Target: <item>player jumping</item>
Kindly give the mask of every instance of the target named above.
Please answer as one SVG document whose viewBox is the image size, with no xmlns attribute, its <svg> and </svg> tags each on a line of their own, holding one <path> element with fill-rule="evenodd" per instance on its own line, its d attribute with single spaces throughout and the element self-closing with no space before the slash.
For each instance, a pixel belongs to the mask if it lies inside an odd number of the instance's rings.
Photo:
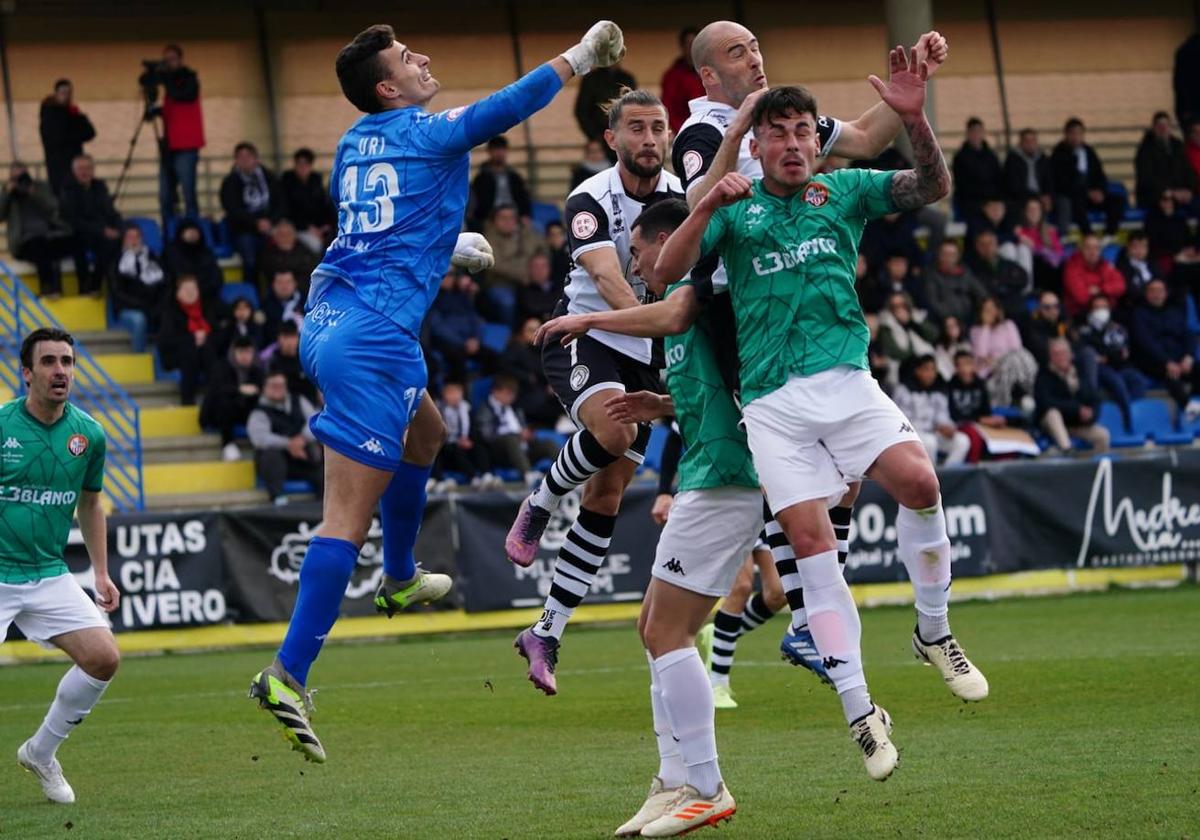
<svg viewBox="0 0 1200 840">
<path fill-rule="evenodd" d="M 55 698 L 38 731 L 17 749 L 17 763 L 37 777 L 47 798 L 56 803 L 72 804 L 76 797 L 55 754 L 60 745 L 94 708 L 117 671 L 121 656 L 108 624 L 96 604 L 109 613 L 117 609 L 121 595 L 107 573 L 107 522 L 101 502 L 106 446 L 104 430 L 92 417 L 68 402 L 74 380 L 74 339 L 63 330 L 42 328 L 30 333 L 21 344 L 20 359 L 28 395 L 0 406 L 0 503 L 0 644 L 12 622 L 31 640 L 61 649 L 75 663 L 59 681 Z M 71 575 L 63 558 L 75 513 L 92 565 L 96 603 L 91 600 Z"/>
<path fill-rule="evenodd" d="M 331 177 L 331 195 L 339 211 L 339 232 L 313 276 L 301 348 L 304 369 L 325 394 L 325 407 L 310 423 L 325 449 L 325 515 L 302 565 L 296 607 L 276 660 L 253 679 L 250 694 L 283 725 L 286 736 L 307 759 L 322 762 L 326 754 L 309 721 L 311 705 L 305 686 L 309 671 L 331 629 L 377 505 L 382 523 L 385 578 L 376 603 L 387 612 L 444 596 L 451 585 L 448 576 L 425 573 L 414 565 L 413 548 L 422 516 L 427 478 L 444 434 L 440 418 L 426 391 L 427 372 L 417 336 L 453 254 L 473 268 L 488 265 L 479 237 L 459 236 L 468 195 L 469 149 L 510 128 L 547 105 L 570 77 L 617 62 L 624 53 L 622 32 L 610 21 L 595 24 L 578 44 L 502 90 L 471 105 L 431 114 L 424 110 L 440 88 L 426 56 L 397 41 L 390 26 L 371 26 L 340 51 L 335 62 L 339 83 L 348 100 L 365 113 L 340 140 Z"/>
<path fill-rule="evenodd" d="M 917 168 L 898 172 L 846 169 L 826 175 L 814 174 L 819 141 L 815 100 L 801 88 L 778 88 L 758 99 L 753 112 L 751 151 L 762 162 L 764 178 L 752 182 L 739 172 L 725 175 L 663 247 L 655 270 L 667 279 L 682 278 L 703 254 L 718 252 L 726 265 L 730 297 L 736 316 L 748 440 L 772 510 L 797 555 L 813 637 L 836 684 L 842 671 L 861 667 L 860 626 L 851 601 L 823 610 L 828 594 L 844 588 L 826 505 L 845 492 L 845 478 L 873 477 L 898 503 L 898 553 L 909 574 L 915 592 L 917 623 L 912 639 L 914 654 L 938 669 L 952 693 L 964 700 L 983 700 L 988 682 L 963 653 L 948 625 L 951 552 L 936 472 L 908 421 L 868 374 L 866 354 L 868 331 L 854 289 L 855 261 L 863 227 L 870 218 L 920 207 L 946 195 L 950 180 L 943 156 L 923 112 L 927 70 L 914 51 L 895 48 L 890 57 L 891 76 L 887 84 L 872 76 L 871 83 L 902 121 L 914 148 Z"/>
</svg>

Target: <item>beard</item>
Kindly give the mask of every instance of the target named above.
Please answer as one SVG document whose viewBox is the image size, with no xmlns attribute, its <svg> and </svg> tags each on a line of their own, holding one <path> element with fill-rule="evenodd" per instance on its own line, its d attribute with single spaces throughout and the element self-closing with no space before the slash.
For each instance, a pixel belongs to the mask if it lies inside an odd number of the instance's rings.
<svg viewBox="0 0 1200 840">
<path fill-rule="evenodd" d="M 655 178 L 661 173 L 663 166 L 661 159 L 653 165 L 642 164 L 634 154 L 624 149 L 620 149 L 617 154 L 621 164 L 629 172 L 640 178 Z"/>
</svg>

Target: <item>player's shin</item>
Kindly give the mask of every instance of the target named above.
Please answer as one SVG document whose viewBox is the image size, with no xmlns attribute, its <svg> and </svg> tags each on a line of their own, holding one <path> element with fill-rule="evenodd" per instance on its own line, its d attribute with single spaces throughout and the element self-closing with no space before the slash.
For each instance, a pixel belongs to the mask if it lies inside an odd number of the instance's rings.
<svg viewBox="0 0 1200 840">
<path fill-rule="evenodd" d="M 951 581 L 951 552 L 941 500 L 934 507 L 915 510 L 900 506 L 897 517 L 897 538 L 899 555 L 906 568 L 914 590 L 919 634 L 924 641 L 932 642 L 949 635 L 948 606 Z"/>
<path fill-rule="evenodd" d="M 617 516 L 602 514 L 582 507 L 578 517 L 569 531 L 555 561 L 554 574 L 549 595 L 546 600 L 543 615 L 532 628 L 535 635 L 560 639 L 571 616 L 588 592 L 607 554 Z"/>
<path fill-rule="evenodd" d="M 357 560 L 360 548 L 346 540 L 322 537 L 316 537 L 311 542 L 301 567 L 297 600 L 287 633 L 278 654 L 278 659 L 286 671 L 302 686 L 306 684 L 309 670 L 338 616 L 340 605 Z"/>
<path fill-rule="evenodd" d="M 415 465 L 401 461 L 380 501 L 381 526 L 383 533 L 383 564 L 385 574 L 397 582 L 410 581 L 415 575 L 414 545 L 421 525 L 427 497 L 426 486 L 432 467 Z"/>
<path fill-rule="evenodd" d="M 839 563 L 844 566 L 847 560 L 849 551 L 849 539 L 853 510 L 852 506 L 840 505 L 829 510 L 829 516 L 833 526 L 836 540 Z"/>
<path fill-rule="evenodd" d="M 657 673 L 654 656 L 646 651 L 651 680 L 650 688 L 653 726 L 656 738 L 660 760 L 658 778 L 664 788 L 678 788 L 686 782 L 685 768 L 678 741 L 674 737 L 671 722 L 664 702 L 662 688 Z"/>
<path fill-rule="evenodd" d="M 569 438 L 560 451 L 549 471 L 529 498 L 532 504 L 549 511 L 556 509 L 563 496 L 573 489 L 582 485 L 593 475 L 622 456 L 610 454 L 587 429 L 581 429 Z"/>
<path fill-rule="evenodd" d="M 863 671 L 861 652 L 861 624 L 855 603 L 842 574 L 836 551 L 832 550 L 795 561 L 804 586 L 809 628 L 826 673 L 838 694 L 848 723 L 870 713 L 872 706 Z"/>
<path fill-rule="evenodd" d="M 707 797 L 716 796 L 722 780 L 717 760 L 715 733 L 715 710 L 711 687 L 703 664 L 696 649 L 689 647 L 671 651 L 656 658 L 654 662 L 662 692 L 664 706 L 679 745 L 688 784 Z"/>
<path fill-rule="evenodd" d="M 89 675 L 77 666 L 72 666 L 60 680 L 55 697 L 40 727 L 28 743 L 29 755 L 40 764 L 50 764 L 59 746 L 86 717 L 98 702 L 111 681 L 99 680 Z"/>
</svg>

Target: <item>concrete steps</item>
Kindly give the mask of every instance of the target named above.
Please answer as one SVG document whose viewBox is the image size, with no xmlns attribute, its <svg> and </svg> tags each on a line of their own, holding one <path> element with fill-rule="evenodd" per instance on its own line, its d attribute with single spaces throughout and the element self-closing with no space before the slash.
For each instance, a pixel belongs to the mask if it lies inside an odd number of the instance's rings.
<svg viewBox="0 0 1200 840">
<path fill-rule="evenodd" d="M 215 462 L 221 460 L 221 446 L 219 434 L 200 434 L 196 435 L 143 437 L 142 441 L 143 465 L 202 462 Z"/>
<path fill-rule="evenodd" d="M 143 486 L 146 497 L 184 492 L 191 493 L 211 493 L 253 489 L 255 485 L 254 463 L 247 461 L 227 462 L 217 461 L 149 464 L 143 466 Z"/>
<path fill-rule="evenodd" d="M 166 510 L 213 510 L 269 504 L 269 499 L 264 489 L 250 488 L 249 489 L 215 492 L 192 492 L 146 495 L 146 509 L 159 511 Z"/>
</svg>

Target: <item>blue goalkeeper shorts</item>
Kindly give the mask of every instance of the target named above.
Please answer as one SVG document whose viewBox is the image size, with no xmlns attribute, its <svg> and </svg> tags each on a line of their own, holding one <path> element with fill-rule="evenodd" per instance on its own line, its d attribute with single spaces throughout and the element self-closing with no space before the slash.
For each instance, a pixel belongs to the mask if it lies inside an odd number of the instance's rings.
<svg viewBox="0 0 1200 840">
<path fill-rule="evenodd" d="M 427 367 L 417 338 L 399 329 L 395 323 L 362 303 L 350 286 L 340 281 L 328 281 L 311 298 L 303 326 L 300 353 L 303 368 L 324 395 L 324 408 L 309 421 L 312 432 L 322 444 L 357 462 L 382 470 L 395 471 L 401 460 L 405 432 L 419 406 L 427 384 Z"/>
</svg>

